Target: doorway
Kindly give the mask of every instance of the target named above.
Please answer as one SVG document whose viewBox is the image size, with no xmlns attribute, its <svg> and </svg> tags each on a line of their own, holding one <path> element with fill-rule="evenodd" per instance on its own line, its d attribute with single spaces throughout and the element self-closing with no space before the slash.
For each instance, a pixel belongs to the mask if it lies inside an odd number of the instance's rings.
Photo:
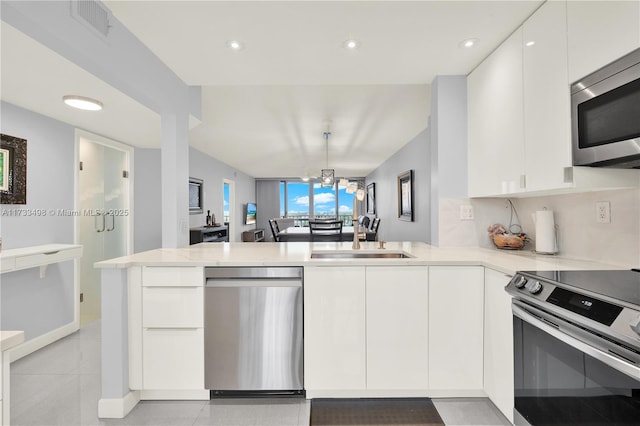
<svg viewBox="0 0 640 426">
<path fill-rule="evenodd" d="M 80 326 L 101 318 L 100 270 L 93 267 L 96 262 L 129 254 L 132 245 L 131 206 L 131 175 L 130 166 L 132 149 L 116 142 L 82 131 L 76 131 L 76 146 L 79 163 L 78 169 L 76 239 L 83 247 L 83 255 L 79 262 L 79 287 L 77 296 Z"/>
<path fill-rule="evenodd" d="M 224 224 L 228 226 L 229 242 L 235 242 L 235 216 L 235 182 L 227 179 L 223 179 L 223 210 Z"/>
</svg>

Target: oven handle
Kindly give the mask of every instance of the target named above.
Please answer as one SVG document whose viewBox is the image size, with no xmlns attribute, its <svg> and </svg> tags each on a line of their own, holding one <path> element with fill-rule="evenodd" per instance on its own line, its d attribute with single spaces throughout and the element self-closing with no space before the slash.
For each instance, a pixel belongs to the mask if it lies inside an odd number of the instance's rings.
<svg viewBox="0 0 640 426">
<path fill-rule="evenodd" d="M 566 334 L 529 313 L 524 309 L 512 303 L 512 311 L 514 315 L 531 325 L 541 330 L 574 348 L 602 362 L 608 366 L 629 376 L 640 381 L 640 368 L 634 366 L 623 360 L 595 348 L 594 347 Z"/>
</svg>

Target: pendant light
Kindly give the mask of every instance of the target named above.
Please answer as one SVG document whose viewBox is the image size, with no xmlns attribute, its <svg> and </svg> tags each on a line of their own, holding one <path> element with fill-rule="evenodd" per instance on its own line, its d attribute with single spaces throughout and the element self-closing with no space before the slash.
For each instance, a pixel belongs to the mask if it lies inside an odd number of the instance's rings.
<svg viewBox="0 0 640 426">
<path fill-rule="evenodd" d="M 321 170 L 321 187 L 333 187 L 335 182 L 335 169 L 329 169 L 328 160 L 329 138 L 331 134 L 327 125 L 327 130 L 323 134 L 326 144 L 326 168 Z"/>
</svg>

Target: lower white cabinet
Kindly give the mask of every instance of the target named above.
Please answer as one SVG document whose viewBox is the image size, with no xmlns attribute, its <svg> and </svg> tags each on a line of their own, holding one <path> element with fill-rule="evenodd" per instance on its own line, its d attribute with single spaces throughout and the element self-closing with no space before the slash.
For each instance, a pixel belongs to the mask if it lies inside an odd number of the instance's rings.
<svg viewBox="0 0 640 426">
<path fill-rule="evenodd" d="M 304 267 L 304 380 L 306 390 L 351 390 L 366 389 L 365 299 L 365 267 Z"/>
<path fill-rule="evenodd" d="M 152 328 L 143 330 L 143 384 L 145 389 L 158 390 L 185 390 L 204 389 L 204 336 L 202 328 L 186 329 L 174 329 Z"/>
<path fill-rule="evenodd" d="M 143 394 L 143 399 L 168 398 L 173 399 L 192 398 L 195 391 L 200 391 L 199 395 L 205 395 L 204 380 L 204 275 L 202 267 L 132 267 L 129 272 L 129 384 L 130 388 L 149 392 Z"/>
<path fill-rule="evenodd" d="M 305 301 L 305 389 L 313 395 L 317 390 L 380 391 L 408 391 L 428 389 L 428 350 L 427 321 L 428 267 L 368 267 L 305 267 L 304 297 Z"/>
<path fill-rule="evenodd" d="M 466 392 L 470 395 L 481 394 L 483 387 L 483 336 L 484 268 L 477 266 L 435 266 L 429 268 L 429 387 L 435 396 L 440 396 L 442 392 L 461 391 L 460 397 Z"/>
<path fill-rule="evenodd" d="M 496 406 L 512 423 L 513 421 L 514 391 L 513 327 L 513 321 L 511 307 L 511 297 L 504 289 L 510 280 L 512 276 L 486 268 L 485 273 L 485 310 L 484 333 L 484 385 L 486 394 Z"/>
<path fill-rule="evenodd" d="M 402 390 L 428 390 L 428 267 L 366 267 L 366 305 L 367 389 Z"/>
</svg>

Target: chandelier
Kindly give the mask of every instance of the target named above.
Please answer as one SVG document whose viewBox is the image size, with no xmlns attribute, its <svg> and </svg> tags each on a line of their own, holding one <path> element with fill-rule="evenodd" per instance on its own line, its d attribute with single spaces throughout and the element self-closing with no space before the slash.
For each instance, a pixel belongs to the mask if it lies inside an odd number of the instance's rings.
<svg viewBox="0 0 640 426">
<path fill-rule="evenodd" d="M 326 143 L 326 168 L 321 170 L 321 187 L 330 187 L 334 186 L 335 180 L 335 169 L 329 169 L 328 159 L 329 139 L 331 133 L 327 125 L 327 131 L 323 132 L 323 137 Z"/>
</svg>

